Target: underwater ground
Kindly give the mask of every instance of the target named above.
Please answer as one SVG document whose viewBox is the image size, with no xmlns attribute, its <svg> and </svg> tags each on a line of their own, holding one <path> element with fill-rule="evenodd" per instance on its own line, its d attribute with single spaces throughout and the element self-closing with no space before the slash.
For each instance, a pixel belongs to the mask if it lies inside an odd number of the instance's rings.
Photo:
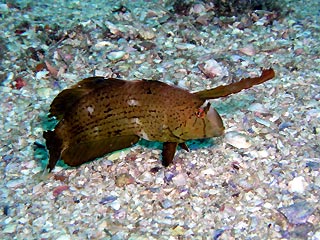
<svg viewBox="0 0 320 240">
<path fill-rule="evenodd" d="M 320 109 L 319 34 L 320 4 L 318 0 L 304 1 L 288 0 L 277 6 L 272 0 L 260 5 L 258 1 L 220 1 L 120 1 L 80 1 L 76 0 L 34 1 L 17 1 L 0 2 L 0 107 L 1 111 L 0 182 L 0 239 L 261 239 L 320 239 Z M 231 83 L 242 78 L 260 76 L 261 69 L 271 67 L 275 70 L 276 76 L 273 80 L 231 96 L 211 101 L 222 117 L 226 128 L 225 136 L 204 141 L 193 141 L 189 143 L 191 151 L 178 150 L 173 164 L 167 168 L 161 167 L 161 149 L 159 144 L 143 141 L 131 148 L 116 152 L 76 168 L 71 168 L 59 163 L 52 173 L 42 175 L 49 158 L 42 135 L 44 130 L 54 127 L 55 122 L 47 117 L 51 101 L 59 92 L 86 77 L 95 76 L 116 77 L 126 79 L 153 79 L 178 85 L 191 91 L 197 91 Z"/>
</svg>

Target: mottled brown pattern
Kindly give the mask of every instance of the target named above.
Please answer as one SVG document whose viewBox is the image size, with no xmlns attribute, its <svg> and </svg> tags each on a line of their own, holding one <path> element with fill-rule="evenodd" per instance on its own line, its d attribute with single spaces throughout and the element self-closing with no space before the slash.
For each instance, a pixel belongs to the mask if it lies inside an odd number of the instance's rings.
<svg viewBox="0 0 320 240">
<path fill-rule="evenodd" d="M 101 77 L 96 77 L 85 79 L 70 88 L 63 91 L 56 97 L 51 105 L 50 114 L 60 120 L 54 131 L 48 131 L 44 133 L 50 155 L 48 167 L 51 171 L 60 157 L 71 166 L 76 166 L 101 156 L 107 153 L 133 145 L 141 138 L 148 140 L 166 142 L 163 155 L 164 165 L 168 165 L 172 162 L 177 144 L 182 144 L 186 150 L 185 140 L 213 137 L 222 135 L 224 130 L 222 121 L 218 113 L 211 107 L 209 103 L 205 103 L 206 99 L 215 98 L 221 96 L 225 96 L 260 83 L 273 77 L 269 70 L 264 70 L 262 77 L 242 80 L 238 83 L 218 88 L 218 93 L 214 90 L 202 91 L 194 94 L 180 88 L 157 81 L 138 80 L 134 81 L 127 81 L 116 79 L 105 79 Z"/>
</svg>

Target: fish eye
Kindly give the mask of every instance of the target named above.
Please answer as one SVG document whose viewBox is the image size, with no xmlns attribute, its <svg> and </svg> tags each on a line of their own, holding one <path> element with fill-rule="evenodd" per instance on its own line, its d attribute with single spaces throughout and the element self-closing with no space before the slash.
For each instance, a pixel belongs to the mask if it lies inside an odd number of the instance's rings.
<svg viewBox="0 0 320 240">
<path fill-rule="evenodd" d="M 205 110 L 201 108 L 200 107 L 196 113 L 196 117 L 199 118 L 204 118 L 206 113 L 205 114 Z"/>
<path fill-rule="evenodd" d="M 209 111 L 211 105 L 209 102 L 205 105 L 207 106 L 201 107 L 200 107 L 196 113 L 196 116 L 199 118 L 203 118 L 205 117 L 207 112 Z"/>
</svg>

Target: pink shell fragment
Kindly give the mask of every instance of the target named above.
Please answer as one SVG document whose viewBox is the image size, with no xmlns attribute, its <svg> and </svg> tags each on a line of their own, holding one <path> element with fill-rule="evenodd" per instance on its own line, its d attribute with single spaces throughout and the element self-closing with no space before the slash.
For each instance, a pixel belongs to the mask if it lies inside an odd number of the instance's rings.
<svg viewBox="0 0 320 240">
<path fill-rule="evenodd" d="M 69 190 L 69 186 L 65 185 L 61 186 L 59 186 L 54 189 L 53 192 L 53 196 L 56 197 L 60 195 L 63 191 L 68 190 Z"/>
</svg>

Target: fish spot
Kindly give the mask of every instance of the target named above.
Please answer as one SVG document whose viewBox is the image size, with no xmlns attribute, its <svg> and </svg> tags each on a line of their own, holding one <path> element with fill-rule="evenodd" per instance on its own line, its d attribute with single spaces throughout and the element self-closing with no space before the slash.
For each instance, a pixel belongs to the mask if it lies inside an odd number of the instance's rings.
<svg viewBox="0 0 320 240">
<path fill-rule="evenodd" d="M 97 127 L 94 127 L 93 131 L 96 135 L 97 134 L 102 131 L 98 128 L 100 127 L 95 126 Z"/>
<path fill-rule="evenodd" d="M 148 135 L 143 129 L 139 132 L 139 136 L 146 140 L 150 140 Z"/>
<path fill-rule="evenodd" d="M 129 99 L 127 102 L 128 105 L 131 106 L 139 106 L 140 105 L 139 101 L 138 101 L 134 99 Z"/>
<path fill-rule="evenodd" d="M 87 110 L 90 116 L 91 115 L 92 115 L 94 111 L 94 107 L 90 106 L 89 107 L 88 105 Z"/>
<path fill-rule="evenodd" d="M 152 94 L 152 92 L 150 88 L 148 88 L 146 92 L 148 94 Z"/>
<path fill-rule="evenodd" d="M 139 119 L 140 118 L 135 117 L 137 118 L 133 118 L 132 117 L 131 122 L 138 125 L 141 125 L 141 123 Z"/>
<path fill-rule="evenodd" d="M 122 131 L 123 130 L 116 130 L 114 131 L 115 135 L 120 135 Z"/>
<path fill-rule="evenodd" d="M 107 113 L 113 110 L 111 107 L 109 107 L 103 111 L 105 112 L 103 113 Z"/>
</svg>

